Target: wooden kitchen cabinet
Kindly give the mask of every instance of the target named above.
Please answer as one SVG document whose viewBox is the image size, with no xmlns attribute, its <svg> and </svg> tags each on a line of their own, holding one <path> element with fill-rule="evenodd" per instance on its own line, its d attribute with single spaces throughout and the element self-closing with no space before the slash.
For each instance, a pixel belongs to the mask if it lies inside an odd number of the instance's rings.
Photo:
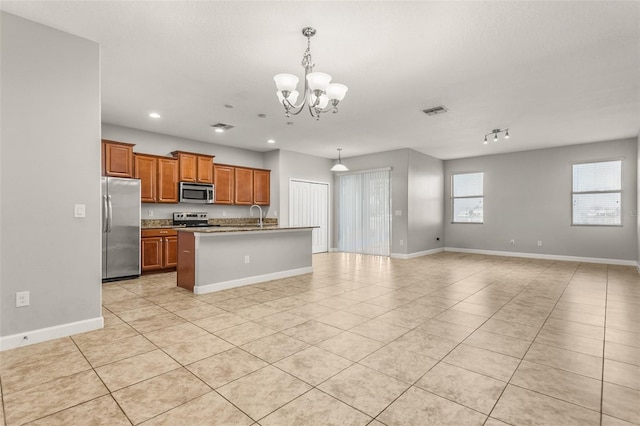
<svg viewBox="0 0 640 426">
<path fill-rule="evenodd" d="M 177 264 L 177 231 L 173 229 L 143 229 L 141 232 L 141 268 L 142 272 L 158 271 L 162 270 L 175 268 Z"/>
<path fill-rule="evenodd" d="M 121 142 L 106 140 L 102 139 L 102 175 L 106 176 L 126 178 L 132 178 L 134 171 L 134 161 L 133 148 L 134 144 L 130 144 Z"/>
<path fill-rule="evenodd" d="M 178 175 L 179 167 L 178 160 L 169 158 L 162 157 L 157 159 L 158 168 L 157 191 L 157 203 L 179 203 L 178 184 Z"/>
<path fill-rule="evenodd" d="M 141 201 L 148 203 L 178 203 L 178 160 L 164 157 L 145 154 L 134 154 L 134 177 L 141 180 Z"/>
<path fill-rule="evenodd" d="M 181 151 L 174 151 L 171 154 L 178 159 L 179 167 L 179 181 L 184 182 L 213 183 L 214 179 L 213 174 L 213 160 L 214 156 L 211 156 L 200 154 Z"/>
<path fill-rule="evenodd" d="M 270 170 L 253 169 L 253 204 L 262 205 L 270 205 Z"/>
<path fill-rule="evenodd" d="M 177 236 L 169 236 L 164 238 L 164 242 L 163 263 L 166 268 L 171 268 L 176 267 L 177 263 Z"/>
<path fill-rule="evenodd" d="M 235 167 L 226 165 L 214 164 L 213 168 L 214 172 L 215 198 L 215 204 L 233 204 L 234 200 L 234 180 Z"/>
<path fill-rule="evenodd" d="M 198 155 L 196 159 L 197 163 L 197 182 L 202 183 L 214 183 L 213 168 L 213 157 L 207 156 Z"/>
<path fill-rule="evenodd" d="M 253 205 L 253 188 L 254 184 L 253 179 L 253 169 L 240 167 L 235 167 L 234 172 L 234 204 L 239 205 Z"/>
<path fill-rule="evenodd" d="M 134 154 L 134 177 L 140 179 L 141 183 L 141 202 L 151 203 L 155 203 L 157 199 L 156 193 L 157 187 L 157 158 L 148 155 Z"/>
</svg>

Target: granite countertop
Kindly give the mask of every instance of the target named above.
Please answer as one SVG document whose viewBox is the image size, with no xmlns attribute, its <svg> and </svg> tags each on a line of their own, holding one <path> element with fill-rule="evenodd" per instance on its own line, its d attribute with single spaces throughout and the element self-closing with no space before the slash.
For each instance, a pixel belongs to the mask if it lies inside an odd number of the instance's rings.
<svg viewBox="0 0 640 426">
<path fill-rule="evenodd" d="M 219 225 L 222 227 L 237 227 L 241 228 L 250 227 L 257 227 L 257 218 L 212 218 L 208 220 L 210 225 Z M 171 223 L 173 223 L 171 219 L 142 219 L 141 224 L 141 229 L 184 229 L 186 226 L 176 226 Z M 264 225 L 271 227 L 277 226 L 277 218 L 264 218 Z"/>
<path fill-rule="evenodd" d="M 286 230 L 307 229 L 312 229 L 317 227 L 312 226 L 298 227 L 284 227 L 268 225 L 261 228 L 255 225 L 253 226 L 231 226 L 209 227 L 204 227 L 176 228 L 177 230 L 186 232 L 203 233 L 211 234 L 212 233 L 243 232 L 268 231 Z"/>
</svg>

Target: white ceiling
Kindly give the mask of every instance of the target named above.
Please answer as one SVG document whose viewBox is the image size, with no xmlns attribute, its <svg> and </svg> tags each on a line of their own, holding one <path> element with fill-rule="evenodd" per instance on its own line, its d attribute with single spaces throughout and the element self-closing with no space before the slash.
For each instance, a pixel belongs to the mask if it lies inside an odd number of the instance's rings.
<svg viewBox="0 0 640 426">
<path fill-rule="evenodd" d="M 279 148 L 332 158 L 341 146 L 345 157 L 400 148 L 411 148 L 439 158 L 448 159 L 615 139 L 637 136 L 640 126 L 640 2 L 445 1 L 421 2 L 363 1 L 42 1 L 2 1 L 2 10 L 95 41 L 101 44 L 103 122 L 199 140 L 262 151 Z M 306 112 L 287 120 L 276 98 L 273 75 L 283 72 L 304 76 L 300 62 L 307 43 L 300 30 L 306 25 L 318 29 L 310 45 L 317 71 L 327 72 L 350 88 L 338 114 L 326 114 L 317 122 Z M 483 135 L 495 128 L 510 127 L 511 139 L 483 146 Z M 225 134 L 214 134 L 209 125 L 222 121 L 236 127 Z M 447 106 L 449 113 L 428 117 L 420 110 L 437 105 Z M 147 117 L 149 112 L 158 111 L 163 117 L 156 121 Z M 278 142 L 274 145 L 265 144 L 270 137 Z"/>
</svg>

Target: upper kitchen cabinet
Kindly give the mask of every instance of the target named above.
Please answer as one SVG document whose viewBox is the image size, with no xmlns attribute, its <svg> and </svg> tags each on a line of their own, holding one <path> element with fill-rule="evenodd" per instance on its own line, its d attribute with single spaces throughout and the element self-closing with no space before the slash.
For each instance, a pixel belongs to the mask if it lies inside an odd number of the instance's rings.
<svg viewBox="0 0 640 426">
<path fill-rule="evenodd" d="M 239 205 L 253 205 L 253 188 L 254 184 L 253 179 L 253 169 L 240 167 L 234 167 L 234 178 L 235 182 L 234 189 L 234 204 Z"/>
<path fill-rule="evenodd" d="M 144 154 L 134 154 L 134 177 L 141 180 L 141 201 L 149 203 L 178 203 L 178 159 Z"/>
<path fill-rule="evenodd" d="M 254 204 L 263 205 L 270 205 L 270 171 L 268 170 L 239 167 L 234 168 L 234 200 L 233 204 L 240 205 L 250 205 Z M 219 189 L 216 184 L 216 191 Z"/>
<path fill-rule="evenodd" d="M 158 161 L 157 203 L 178 203 L 179 199 L 178 190 L 178 183 L 179 167 L 178 160 L 170 158 L 160 157 Z"/>
<path fill-rule="evenodd" d="M 214 179 L 213 174 L 213 160 L 214 156 L 211 156 L 200 154 L 181 151 L 174 151 L 171 154 L 178 159 L 179 165 L 179 181 L 184 182 L 213 183 Z"/>
<path fill-rule="evenodd" d="M 259 205 L 270 205 L 270 170 L 253 169 L 253 203 Z"/>
<path fill-rule="evenodd" d="M 102 172 L 103 176 L 119 177 L 124 178 L 132 178 L 134 173 L 134 161 L 133 148 L 134 144 L 125 143 L 107 140 L 102 139 Z"/>
<path fill-rule="evenodd" d="M 214 164 L 213 168 L 214 174 L 215 196 L 215 203 L 220 204 L 233 204 L 234 200 L 234 179 L 235 167 L 226 165 Z"/>
</svg>

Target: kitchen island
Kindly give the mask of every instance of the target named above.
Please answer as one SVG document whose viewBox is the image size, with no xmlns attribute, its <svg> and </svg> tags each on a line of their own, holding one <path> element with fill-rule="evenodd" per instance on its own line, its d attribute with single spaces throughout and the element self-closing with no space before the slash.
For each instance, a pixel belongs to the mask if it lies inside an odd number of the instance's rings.
<svg viewBox="0 0 640 426">
<path fill-rule="evenodd" d="M 178 229 L 178 242 L 177 285 L 192 291 L 196 294 L 201 294 L 303 274 L 312 273 L 312 227 L 287 227 L 267 226 L 263 228 L 257 227 L 219 227 Z"/>
</svg>

